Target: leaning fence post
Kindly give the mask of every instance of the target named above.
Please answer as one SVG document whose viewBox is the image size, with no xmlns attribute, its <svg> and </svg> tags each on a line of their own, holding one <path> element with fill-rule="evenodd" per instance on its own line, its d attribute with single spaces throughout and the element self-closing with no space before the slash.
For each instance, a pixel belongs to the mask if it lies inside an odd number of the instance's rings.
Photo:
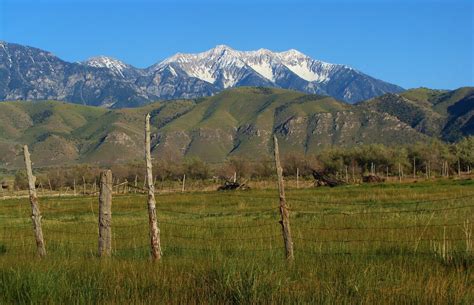
<svg viewBox="0 0 474 305">
<path fill-rule="evenodd" d="M 291 235 L 290 227 L 289 214 L 288 208 L 286 202 L 284 186 L 283 174 L 283 170 L 280 163 L 279 149 L 277 137 L 274 134 L 274 152 L 275 162 L 278 179 L 278 183 L 280 203 L 280 210 L 281 218 L 280 223 L 282 227 L 283 238 L 285 246 L 286 253 L 286 257 L 289 261 L 294 259 L 293 247 L 293 243 Z"/>
<path fill-rule="evenodd" d="M 30 155 L 27 144 L 24 147 L 24 159 L 27 173 L 29 189 L 29 197 L 32 210 L 32 219 L 36 242 L 38 255 L 43 258 L 46 254 L 46 253 L 42 230 L 41 225 L 41 215 L 37 196 L 35 186 L 36 177 L 33 176 Z"/>
<path fill-rule="evenodd" d="M 98 253 L 99 257 L 104 256 L 111 256 L 111 223 L 112 213 L 111 209 L 112 203 L 112 189 L 113 185 L 112 180 L 112 174 L 111 170 L 106 170 L 101 173 L 100 180 L 99 210 L 99 232 L 98 249 Z"/>
<path fill-rule="evenodd" d="M 157 222 L 156 209 L 156 204 L 154 192 L 154 188 L 152 168 L 151 155 L 150 132 L 150 114 L 147 114 L 145 120 L 145 155 L 147 179 L 146 180 L 148 187 L 148 208 L 149 220 L 150 242 L 152 259 L 157 260 L 161 259 L 160 233 Z"/>
</svg>

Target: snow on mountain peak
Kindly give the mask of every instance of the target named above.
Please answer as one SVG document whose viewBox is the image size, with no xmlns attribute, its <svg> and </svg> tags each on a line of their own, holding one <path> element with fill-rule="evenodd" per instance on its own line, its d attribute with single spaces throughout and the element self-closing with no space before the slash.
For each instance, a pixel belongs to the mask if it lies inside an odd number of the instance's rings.
<svg viewBox="0 0 474 305">
<path fill-rule="evenodd" d="M 95 56 L 97 57 L 92 57 L 86 60 L 84 63 L 85 64 L 92 67 L 105 68 L 107 68 L 111 70 L 116 74 L 122 76 L 120 77 L 124 77 L 123 71 L 127 68 L 126 64 L 119 60 L 115 59 L 111 57 L 103 56 Z"/>
<path fill-rule="evenodd" d="M 219 50 L 217 51 L 228 50 L 233 50 L 232 48 L 226 45 L 222 44 L 220 45 L 218 45 L 213 48 L 213 50 Z"/>
<path fill-rule="evenodd" d="M 273 83 L 277 82 L 275 71 L 281 68 L 285 68 L 289 70 L 305 81 L 318 83 L 327 82 L 331 76 L 331 72 L 338 66 L 313 59 L 297 50 L 293 49 L 281 52 L 273 52 L 267 49 L 262 48 L 254 51 L 238 51 L 226 45 L 217 45 L 216 47 L 204 52 L 192 54 L 188 54 L 178 53 L 156 65 L 156 69 L 172 63 L 176 64 L 191 77 L 195 77 L 210 83 L 215 84 L 219 83 L 225 88 L 231 87 L 237 83 L 239 79 L 249 74 L 242 70 L 252 70 L 265 79 Z"/>
</svg>

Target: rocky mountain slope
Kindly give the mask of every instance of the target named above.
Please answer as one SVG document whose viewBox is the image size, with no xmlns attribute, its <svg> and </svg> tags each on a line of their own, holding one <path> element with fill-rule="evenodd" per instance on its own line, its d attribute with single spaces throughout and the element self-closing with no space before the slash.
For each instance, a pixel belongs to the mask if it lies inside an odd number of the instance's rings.
<svg viewBox="0 0 474 305">
<path fill-rule="evenodd" d="M 137 107 L 158 100 L 204 97 L 214 95 L 224 89 L 243 86 L 260 86 L 291 89 L 307 93 L 314 93 L 326 95 L 351 103 L 360 101 L 387 93 L 396 93 L 404 90 L 400 87 L 376 79 L 344 65 L 331 64 L 313 59 L 295 50 L 283 52 L 273 52 L 263 49 L 245 52 L 234 50 L 229 47 L 220 45 L 208 51 L 196 54 L 177 54 L 146 69 L 139 69 L 115 59 L 104 56 L 95 57 L 80 63 L 72 63 L 64 61 L 50 53 L 39 49 L 0 41 L 0 100 L 40 100 L 51 99 L 109 108 Z"/>
<path fill-rule="evenodd" d="M 466 87 L 451 91 L 445 90 L 434 90 L 423 88 L 408 90 L 400 94 L 388 94 L 360 103 L 360 107 L 370 110 L 386 113 L 396 117 L 401 121 L 409 125 L 413 128 L 427 135 L 439 138 L 448 141 L 455 141 L 464 136 L 474 134 L 474 87 Z"/>
<path fill-rule="evenodd" d="M 207 161 L 219 161 L 232 156 L 244 156 L 249 159 L 271 156 L 273 133 L 279 137 L 282 153 L 296 152 L 310 154 L 332 145 L 347 146 L 372 143 L 395 145 L 428 140 L 432 138 L 456 139 L 460 136 L 474 135 L 473 122 L 473 88 L 462 88 L 452 91 L 439 91 L 424 89 L 410 90 L 400 95 L 388 94 L 382 97 L 354 105 L 341 102 L 330 97 L 280 89 L 246 87 L 225 90 L 215 96 L 198 99 L 158 102 L 136 108 L 110 110 L 102 108 L 50 101 L 40 102 L 0 102 L 0 167 L 10 168 L 22 166 L 21 144 L 29 144 L 37 167 L 63 164 L 124 162 L 143 158 L 143 120 L 146 113 L 150 112 L 152 116 L 152 149 L 156 158 L 175 158 L 195 156 Z"/>
</svg>

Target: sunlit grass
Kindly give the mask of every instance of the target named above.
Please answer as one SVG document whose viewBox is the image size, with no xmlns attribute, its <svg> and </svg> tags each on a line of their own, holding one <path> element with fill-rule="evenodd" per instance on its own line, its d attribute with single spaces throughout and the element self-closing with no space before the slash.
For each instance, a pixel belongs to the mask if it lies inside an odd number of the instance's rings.
<svg viewBox="0 0 474 305">
<path fill-rule="evenodd" d="M 273 189 L 232 192 L 195 192 L 157 195 L 157 204 L 163 251 L 163 260 L 153 264 L 149 258 L 146 197 L 142 195 L 115 196 L 113 200 L 113 256 L 107 260 L 97 258 L 98 204 L 96 197 L 40 198 L 48 258 L 36 259 L 28 199 L 0 200 L 0 303 L 67 303 L 186 304 L 209 303 L 242 304 L 373 303 L 473 304 L 473 254 L 466 244 L 465 221 L 473 223 L 474 201 L 474 181 L 443 181 L 420 183 L 353 186 L 334 188 L 287 190 L 296 260 L 291 264 L 285 261 L 278 210 L 278 193 Z M 436 245 L 446 245 L 449 257 L 444 259 L 436 250 Z"/>
</svg>

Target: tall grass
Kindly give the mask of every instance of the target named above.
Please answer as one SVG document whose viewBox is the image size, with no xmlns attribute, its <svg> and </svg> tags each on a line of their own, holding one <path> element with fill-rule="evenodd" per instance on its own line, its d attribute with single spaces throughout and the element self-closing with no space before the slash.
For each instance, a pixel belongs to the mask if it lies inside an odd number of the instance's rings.
<svg viewBox="0 0 474 305">
<path fill-rule="evenodd" d="M 166 194 L 156 197 L 163 247 L 163 260 L 154 264 L 149 260 L 146 201 L 143 195 L 115 196 L 113 203 L 113 256 L 109 259 L 97 259 L 97 197 L 40 198 L 48 258 L 36 259 L 28 199 L 0 201 L 0 304 L 29 304 L 33 303 L 66 304 L 124 303 L 129 304 L 332 304 L 336 303 L 387 304 L 413 303 L 420 304 L 470 304 L 474 303 L 472 237 L 468 233 L 473 222 L 474 200 L 474 183 L 470 181 L 440 181 L 430 183 L 353 186 L 330 189 L 291 189 L 287 191 L 295 250 L 295 261 L 291 265 L 285 261 L 278 210 L 278 193 L 272 189 L 230 192 Z M 450 259 L 446 259 L 432 246 L 449 242 L 448 252 Z"/>
</svg>

